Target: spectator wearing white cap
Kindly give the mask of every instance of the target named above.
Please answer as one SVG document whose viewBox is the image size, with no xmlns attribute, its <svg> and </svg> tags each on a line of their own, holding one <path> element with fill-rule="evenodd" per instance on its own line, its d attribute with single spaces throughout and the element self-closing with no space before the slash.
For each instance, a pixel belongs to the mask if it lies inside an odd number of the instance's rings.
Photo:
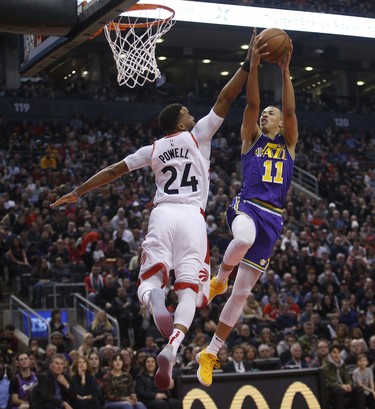
<svg viewBox="0 0 375 409">
<path fill-rule="evenodd" d="M 280 246 L 281 250 L 285 251 L 286 249 L 286 245 L 287 243 L 290 244 L 293 249 L 293 250 L 298 252 L 299 248 L 298 242 L 296 236 L 293 232 L 293 231 L 289 229 L 285 231 L 285 234 L 282 234 L 281 239 L 281 244 Z"/>
<path fill-rule="evenodd" d="M 130 242 L 133 240 L 134 240 L 134 236 L 131 230 L 126 227 L 128 223 L 122 220 L 118 222 L 118 229 L 113 232 L 113 239 L 119 238 L 129 243 Z"/>
<path fill-rule="evenodd" d="M 215 223 L 215 219 L 213 215 L 208 215 L 206 219 L 206 224 L 208 237 L 209 236 L 217 230 L 217 224 Z"/>
<path fill-rule="evenodd" d="M 125 223 L 125 227 L 129 226 L 126 218 L 125 215 L 125 210 L 123 207 L 119 207 L 115 216 L 114 215 L 110 221 L 111 227 L 112 225 L 113 230 L 118 230 L 120 221 L 122 221 Z"/>
<path fill-rule="evenodd" d="M 132 217 L 140 220 L 142 217 L 141 207 L 141 203 L 137 201 L 134 201 L 130 210 L 130 213 L 132 213 Z"/>
</svg>

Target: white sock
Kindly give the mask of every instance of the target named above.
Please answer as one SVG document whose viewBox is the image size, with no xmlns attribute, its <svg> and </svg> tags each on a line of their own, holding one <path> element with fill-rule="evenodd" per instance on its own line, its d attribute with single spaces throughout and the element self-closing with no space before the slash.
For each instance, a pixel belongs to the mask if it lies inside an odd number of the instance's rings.
<svg viewBox="0 0 375 409">
<path fill-rule="evenodd" d="M 179 329 L 175 328 L 173 331 L 173 332 L 169 339 L 168 345 L 171 345 L 173 349 L 173 353 L 175 357 L 181 344 L 185 337 L 185 335 L 183 331 Z"/>
<path fill-rule="evenodd" d="M 221 283 L 225 283 L 227 280 L 232 271 L 232 269 L 228 270 L 224 270 L 222 267 L 222 265 L 220 265 L 218 271 L 218 273 L 216 277 L 216 280 Z"/>
<path fill-rule="evenodd" d="M 215 333 L 210 343 L 206 349 L 206 352 L 217 356 L 218 353 L 220 349 L 221 349 L 225 342 L 225 340 L 220 339 Z"/>
<path fill-rule="evenodd" d="M 163 275 L 161 272 L 157 272 L 159 273 L 153 275 L 147 279 L 142 281 L 138 288 L 137 292 L 138 298 L 140 302 L 148 307 L 149 307 L 150 293 L 154 288 L 162 288 L 163 280 Z"/>
<path fill-rule="evenodd" d="M 195 315 L 196 309 L 196 302 L 197 294 L 193 290 L 189 288 L 184 288 L 186 289 L 177 290 L 178 300 L 178 304 L 174 313 L 174 324 L 179 324 L 183 326 L 188 329 L 189 329 L 193 321 Z"/>
<path fill-rule="evenodd" d="M 231 295 L 225 304 L 221 312 L 219 319 L 220 322 L 232 328 L 235 326 L 242 313 L 247 297 L 257 281 L 261 273 L 253 268 L 242 263 L 241 263 L 237 272 Z"/>
</svg>

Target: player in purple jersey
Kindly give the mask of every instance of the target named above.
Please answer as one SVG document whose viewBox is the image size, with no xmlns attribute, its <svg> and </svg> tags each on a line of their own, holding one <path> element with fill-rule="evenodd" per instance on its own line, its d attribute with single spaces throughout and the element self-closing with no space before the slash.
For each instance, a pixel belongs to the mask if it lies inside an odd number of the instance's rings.
<svg viewBox="0 0 375 409">
<path fill-rule="evenodd" d="M 241 152 L 243 179 L 241 192 L 233 201 L 227 212 L 227 220 L 233 234 L 233 238 L 226 251 L 217 276 L 211 279 L 210 288 L 210 300 L 216 296 L 225 292 L 228 286 L 228 278 L 234 267 L 239 264 L 238 270 L 232 292 L 221 313 L 217 329 L 208 347 L 199 353 L 196 358 L 199 365 L 197 375 L 201 385 L 211 386 L 213 368 L 219 366 L 217 355 L 239 318 L 249 293 L 262 273 L 267 269 L 274 245 L 281 232 L 282 226 L 282 209 L 292 177 L 295 148 L 298 138 L 298 126 L 295 111 L 295 101 L 294 90 L 290 77 L 289 66 L 293 49 L 292 44 L 289 52 L 284 61 L 279 63 L 282 79 L 282 113 L 276 106 L 269 106 L 261 112 L 259 124 L 258 120 L 260 105 L 258 77 L 258 68 L 261 58 L 270 54 L 265 51 L 266 44 L 259 46 L 261 35 L 256 36 L 252 47 L 250 69 L 246 89 L 246 103 L 241 130 L 242 145 Z"/>
</svg>

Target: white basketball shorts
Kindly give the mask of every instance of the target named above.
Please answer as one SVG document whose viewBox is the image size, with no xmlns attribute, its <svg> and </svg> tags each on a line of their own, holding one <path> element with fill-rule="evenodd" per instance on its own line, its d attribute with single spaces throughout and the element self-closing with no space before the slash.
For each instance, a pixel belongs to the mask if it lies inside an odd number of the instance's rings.
<svg viewBox="0 0 375 409">
<path fill-rule="evenodd" d="M 143 243 L 142 262 L 140 272 L 140 277 L 158 263 L 163 263 L 168 272 L 174 269 L 176 279 L 175 284 L 175 289 L 188 287 L 195 288 L 198 294 L 197 306 L 200 307 L 204 305 L 209 293 L 210 270 L 208 244 L 205 219 L 200 208 L 194 205 L 162 203 L 151 211 L 148 229 L 148 233 Z"/>
</svg>

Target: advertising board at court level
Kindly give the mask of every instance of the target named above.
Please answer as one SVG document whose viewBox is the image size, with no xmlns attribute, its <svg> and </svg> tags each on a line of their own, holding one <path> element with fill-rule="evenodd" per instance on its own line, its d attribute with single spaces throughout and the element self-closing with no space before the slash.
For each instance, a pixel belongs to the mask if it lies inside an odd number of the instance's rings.
<svg viewBox="0 0 375 409">
<path fill-rule="evenodd" d="M 183 403 L 183 409 L 278 409 L 322 409 L 322 391 L 321 376 L 319 370 L 308 370 L 272 371 L 242 374 L 222 374 L 214 376 L 214 381 L 210 388 L 204 388 L 197 382 L 196 378 L 191 376 L 183 377 L 179 385 L 180 396 Z"/>
</svg>

